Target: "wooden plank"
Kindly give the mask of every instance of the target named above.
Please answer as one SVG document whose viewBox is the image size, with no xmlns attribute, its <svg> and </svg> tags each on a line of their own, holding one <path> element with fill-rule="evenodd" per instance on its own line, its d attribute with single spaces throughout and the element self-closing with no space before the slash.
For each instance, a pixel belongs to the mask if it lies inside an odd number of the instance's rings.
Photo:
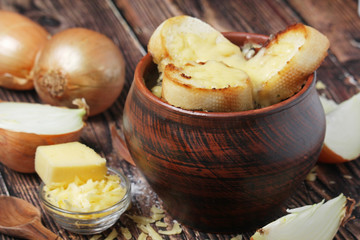
<svg viewBox="0 0 360 240">
<path fill-rule="evenodd" d="M 360 49 L 358 45 L 360 38 L 360 19 L 357 12 L 357 2 L 352 0 L 317 1 L 315 0 L 289 0 L 289 2 L 298 12 L 305 21 L 318 29 L 328 36 L 331 42 L 333 51 L 339 61 L 343 63 L 351 61 L 356 61 L 360 60 Z"/>
<path fill-rule="evenodd" d="M 322 30 L 321 26 L 316 25 L 312 22 L 304 22 L 304 18 L 300 15 L 298 9 L 294 9 L 284 1 L 274 1 L 270 0 L 262 1 L 257 1 L 245 0 L 240 2 L 236 1 L 176 1 L 169 2 L 152 0 L 146 1 L 138 1 L 116 0 L 116 4 L 121 12 L 133 28 L 142 45 L 146 46 L 152 33 L 161 22 L 170 17 L 183 14 L 196 17 L 210 24 L 220 31 L 229 31 L 252 32 L 268 35 L 273 34 L 296 22 L 302 22 L 318 27 Z M 318 79 L 324 82 L 329 87 L 324 94 L 338 102 L 345 100 L 360 90 L 360 84 L 355 81 L 349 81 L 355 76 L 358 71 L 350 71 L 346 68 L 351 65 L 345 65 L 340 62 L 335 55 L 331 54 L 324 62 L 317 72 Z M 354 63 L 353 69 L 356 69 L 358 63 Z M 348 34 L 352 33 L 354 29 L 350 29 Z M 323 0 L 313 2 L 328 2 Z M 311 16 L 318 16 L 314 12 Z M 306 8 L 304 7 L 304 14 L 306 14 Z M 298 1 L 299 6 L 303 1 Z M 323 12 L 319 8 L 318 12 Z M 336 44 L 332 44 L 332 49 Z"/>
<path fill-rule="evenodd" d="M 360 74 L 358 70 L 360 67 L 360 18 L 357 11 L 357 1 L 351 0 L 318 1 L 316 0 L 289 0 L 289 4 L 298 12 L 306 23 L 318 29 L 328 37 L 331 43 L 331 53 L 335 55 L 336 59 L 345 69 L 343 74 L 338 77 L 342 80 L 345 87 L 352 95 L 360 91 Z"/>
<path fill-rule="evenodd" d="M 303 6 L 299 6 L 303 1 L 285 1 L 259 0 L 231 1 L 209 0 L 195 1 L 189 0 L 161 1 L 151 0 L 79 1 L 57 0 L 53 1 L 11 0 L 0 0 L 0 9 L 14 10 L 23 14 L 40 23 L 52 34 L 71 27 L 85 27 L 103 33 L 112 39 L 123 52 L 126 62 L 126 85 L 120 97 L 110 109 L 103 114 L 90 118 L 82 136 L 80 140 L 108 159 L 109 165 L 122 171 L 130 178 L 133 188 L 133 208 L 127 213 L 132 214 L 147 215 L 152 205 L 162 206 L 162 202 L 152 190 L 137 169 L 123 160 L 112 146 L 110 126 L 115 126 L 121 130 L 122 119 L 122 111 L 128 89 L 132 81 L 134 70 L 138 61 L 146 52 L 146 45 L 153 31 L 163 20 L 174 15 L 187 14 L 197 17 L 211 24 L 221 31 L 242 31 L 268 34 L 273 33 L 295 22 L 302 21 L 318 27 L 316 20 L 309 21 L 318 14 L 324 14 L 319 6 L 329 7 L 326 0 L 313 1 L 305 0 L 305 6 L 317 5 L 312 9 L 314 15 L 309 14 Z M 341 192 L 359 201 L 360 171 L 359 161 L 354 161 L 346 164 L 334 165 L 319 164 L 317 170 L 318 178 L 313 182 L 304 182 L 297 190 L 284 207 L 296 207 L 334 197 Z M 354 60 L 341 60 L 339 56 L 350 54 L 334 51 L 332 45 L 332 53 L 318 71 L 318 78 L 326 83 L 328 87 L 323 93 L 339 102 L 347 98 L 358 90 L 357 85 L 345 80 L 348 76 L 352 77 L 355 69 L 350 61 Z M 0 193 L 19 196 L 39 206 L 36 194 L 36 189 L 41 180 L 34 174 L 22 174 L 16 173 L 0 165 Z M 164 239 L 229 239 L 236 235 L 221 235 L 198 232 L 189 228 L 183 227 L 184 231 L 181 235 L 168 237 Z M 20 92 L 0 89 L 0 99 L 5 100 L 17 101 L 40 102 L 34 91 Z M 340 240 L 360 239 L 360 224 L 357 220 L 348 223 L 345 228 L 341 228 L 335 239 Z M 43 221 L 45 225 L 65 239 L 89 239 L 86 237 L 70 233 L 58 227 L 43 211 Z M 136 238 L 141 231 L 124 215 L 115 226 L 117 230 L 122 226 L 127 226 Z M 358 29 L 356 24 L 356 28 L 347 28 L 348 34 L 358 34 L 353 30 Z M 360 211 L 358 207 L 353 214 L 359 219 Z M 244 233 L 244 240 L 248 240 L 252 233 Z M 167 215 L 164 221 L 171 223 L 173 219 Z M 1 234 L 0 239 L 12 239 Z M 338 6 L 344 7 L 342 3 L 337 1 Z M 330 14 L 324 21 L 333 18 Z M 106 236 L 110 229 L 101 235 Z"/>
<path fill-rule="evenodd" d="M 270 34 L 278 31 L 284 28 L 288 25 L 297 21 L 296 16 L 286 4 L 278 1 L 275 3 L 272 1 L 253 1 L 249 0 L 241 1 L 160 1 L 153 0 L 145 1 L 138 1 L 116 0 L 116 3 L 119 9 L 131 26 L 135 26 L 134 31 L 143 45 L 146 46 L 151 35 L 155 29 L 161 22 L 170 17 L 180 15 L 188 15 L 196 17 L 210 24 L 220 31 L 234 31 L 255 32 L 265 34 Z M 280 13 L 286 16 L 279 16 Z M 278 10 L 276 9 L 282 9 L 284 12 Z"/>
</svg>

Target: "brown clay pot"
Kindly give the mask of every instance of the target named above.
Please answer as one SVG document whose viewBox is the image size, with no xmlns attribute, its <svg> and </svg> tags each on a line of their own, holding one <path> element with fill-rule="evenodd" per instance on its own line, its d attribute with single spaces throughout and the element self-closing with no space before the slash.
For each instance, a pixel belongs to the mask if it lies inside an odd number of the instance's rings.
<svg viewBox="0 0 360 240">
<path fill-rule="evenodd" d="M 156 78 L 157 69 L 148 53 L 139 63 L 136 69 L 134 79 L 126 101 L 123 118 L 125 139 L 132 158 L 153 189 L 163 201 L 165 207 L 170 214 L 181 223 L 202 231 L 227 233 L 249 231 L 260 227 L 279 216 L 281 207 L 315 164 L 322 146 L 325 132 L 325 116 L 315 88 L 315 75 L 310 77 L 301 91 L 294 96 L 280 103 L 261 109 L 239 112 L 207 112 L 183 110 L 169 105 L 152 94 L 146 85 Z M 247 39 L 259 42 L 266 42 L 267 36 L 243 33 L 223 33 L 227 38 L 239 45 L 243 44 Z"/>
</svg>

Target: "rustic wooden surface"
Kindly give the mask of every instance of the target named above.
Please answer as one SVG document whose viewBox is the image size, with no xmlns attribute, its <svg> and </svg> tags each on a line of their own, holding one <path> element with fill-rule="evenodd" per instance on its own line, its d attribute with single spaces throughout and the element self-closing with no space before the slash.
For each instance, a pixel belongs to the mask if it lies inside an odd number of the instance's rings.
<svg viewBox="0 0 360 240">
<path fill-rule="evenodd" d="M 168 17 L 185 14 L 200 18 L 221 31 L 238 31 L 270 34 L 278 31 L 295 22 L 302 22 L 318 29 L 328 36 L 331 42 L 331 47 L 328 56 L 318 71 L 318 79 L 325 83 L 327 88 L 319 92 L 339 103 L 360 91 L 360 18 L 357 14 L 357 0 L 253 0 L 235 1 L 213 0 L 101 0 L 82 1 L 58 0 L 0 0 L 0 9 L 18 12 L 41 24 L 52 34 L 71 27 L 84 27 L 100 32 L 111 38 L 122 51 L 126 61 L 126 84 L 121 95 L 109 110 L 101 114 L 90 118 L 80 140 L 108 159 L 109 165 L 121 170 L 130 178 L 133 188 L 133 203 L 130 214 L 148 215 L 150 207 L 154 204 L 161 207 L 161 201 L 151 189 L 136 168 L 126 162 L 114 146 L 111 135 L 111 127 L 115 127 L 121 133 L 122 112 L 127 93 L 131 83 L 136 64 L 145 53 L 148 40 L 155 28 Z M 304 181 L 284 207 L 284 215 L 285 209 L 318 202 L 324 199 L 330 199 L 342 193 L 360 202 L 360 158 L 348 163 L 335 165 L 317 164 L 317 177 L 315 181 Z M 40 181 L 36 174 L 25 174 L 17 173 L 0 164 L 0 194 L 20 197 L 39 207 L 37 191 Z M 360 239 L 360 208 L 357 206 L 353 214 L 356 218 L 341 228 L 334 239 L 341 240 Z M 34 90 L 22 92 L 0 89 L 0 100 L 11 101 L 40 102 Z M 199 232 L 183 226 L 183 234 L 164 238 L 169 239 L 230 239 L 236 235 L 221 235 Z M 72 234 L 58 227 L 47 215 L 42 212 L 44 225 L 65 239 L 88 239 L 91 237 Z M 141 231 L 125 216 L 114 226 L 118 230 L 123 226 L 129 227 L 135 240 Z M 249 239 L 252 233 L 243 233 L 243 239 Z M 14 238 L 0 234 L 0 239 L 12 239 Z M 174 219 L 167 215 L 165 221 L 170 222 Z M 110 230 L 103 233 L 105 237 Z"/>
</svg>

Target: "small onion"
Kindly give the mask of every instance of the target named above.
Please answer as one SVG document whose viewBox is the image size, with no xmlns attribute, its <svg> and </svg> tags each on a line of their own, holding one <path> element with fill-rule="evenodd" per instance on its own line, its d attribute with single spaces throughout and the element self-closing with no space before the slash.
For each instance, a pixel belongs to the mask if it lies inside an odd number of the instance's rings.
<svg viewBox="0 0 360 240">
<path fill-rule="evenodd" d="M 5 11 L 0 11 L 0 86 L 11 89 L 18 90 L 28 90 L 34 88 L 33 81 L 31 73 L 37 54 L 47 41 L 50 36 L 45 29 L 38 24 L 27 18 L 19 14 Z"/>
<path fill-rule="evenodd" d="M 119 95 L 123 87 L 125 79 L 125 65 L 122 54 L 116 45 L 108 38 L 101 34 L 91 30 L 80 28 L 75 28 L 66 30 L 55 35 L 46 45 L 42 51 L 34 68 L 34 81 L 36 91 L 43 102 L 53 105 L 72 107 L 72 101 L 77 98 L 84 98 L 90 109 L 90 116 L 97 114 L 102 112 L 112 105 Z"/>
<path fill-rule="evenodd" d="M 0 102 L 0 162 L 12 169 L 19 172 L 30 173 L 35 172 L 34 163 L 35 153 L 38 146 L 55 144 L 76 141 L 80 138 L 82 130 L 85 125 L 84 119 L 86 116 L 86 108 L 72 109 L 66 108 L 34 103 L 6 102 Z"/>
</svg>

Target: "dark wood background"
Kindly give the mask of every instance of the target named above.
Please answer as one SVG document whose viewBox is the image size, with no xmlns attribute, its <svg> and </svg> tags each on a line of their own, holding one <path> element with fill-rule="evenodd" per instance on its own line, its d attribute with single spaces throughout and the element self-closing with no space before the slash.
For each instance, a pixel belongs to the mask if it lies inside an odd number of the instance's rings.
<svg viewBox="0 0 360 240">
<path fill-rule="evenodd" d="M 43 0 L 0 0 L 0 9 L 18 12 L 41 24 L 52 34 L 73 27 L 84 27 L 100 32 L 111 38 L 121 50 L 126 60 L 126 83 L 122 93 L 112 107 L 102 114 L 90 118 L 80 140 L 108 159 L 109 165 L 123 171 L 131 180 L 133 187 L 133 205 L 130 214 L 148 215 L 150 207 L 155 204 L 161 207 L 161 201 L 151 189 L 136 168 L 124 161 L 112 139 L 111 127 L 115 127 L 121 135 L 122 112 L 127 93 L 131 84 L 136 64 L 147 51 L 147 43 L 153 31 L 163 20 L 176 15 L 186 14 L 202 19 L 221 31 L 238 31 L 268 34 L 274 33 L 295 22 L 302 22 L 316 28 L 328 36 L 332 45 L 328 56 L 318 71 L 318 77 L 327 87 L 322 93 L 339 103 L 360 91 L 360 19 L 357 12 L 357 0 L 254 0 L 235 1 L 217 0 L 109 0 Z M 360 202 L 360 158 L 348 163 L 335 165 L 317 164 L 317 180 L 310 182 L 305 180 L 284 206 L 284 214 L 286 209 L 319 202 L 323 199 L 330 199 L 342 193 Z M 17 173 L 0 164 L 0 194 L 10 195 L 22 198 L 40 207 L 36 193 L 41 180 L 34 174 L 23 174 Z M 356 218 L 340 229 L 335 239 L 360 239 L 360 208 L 357 206 L 353 214 Z M 34 91 L 15 91 L 0 89 L 0 100 L 11 101 L 41 102 Z M 164 238 L 165 239 L 231 239 L 234 235 L 219 235 L 200 232 L 183 227 L 183 234 Z M 89 237 L 72 234 L 58 227 L 43 211 L 43 224 L 65 239 L 88 239 Z M 130 228 L 135 240 L 140 232 L 133 223 L 123 216 L 115 226 L 118 231 L 121 225 Z M 253 233 L 244 233 L 243 238 L 248 240 Z M 8 236 L 0 235 L 0 239 L 13 239 Z M 173 221 L 169 215 L 164 219 L 168 222 Z M 104 237 L 110 232 L 106 230 Z"/>
</svg>

